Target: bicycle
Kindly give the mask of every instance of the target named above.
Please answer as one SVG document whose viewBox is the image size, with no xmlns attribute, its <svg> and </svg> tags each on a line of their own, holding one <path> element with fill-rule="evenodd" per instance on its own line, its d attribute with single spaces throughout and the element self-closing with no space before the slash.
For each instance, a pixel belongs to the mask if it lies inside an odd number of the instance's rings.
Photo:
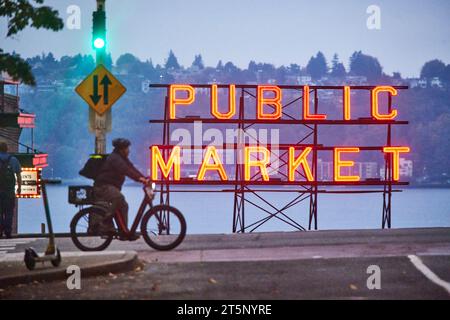
<svg viewBox="0 0 450 320">
<path fill-rule="evenodd" d="M 170 250 L 175 248 L 183 241 L 186 234 L 186 222 L 184 217 L 179 210 L 171 206 L 162 204 L 153 206 L 153 200 L 155 196 L 155 183 L 143 187 L 144 197 L 139 208 L 130 230 L 126 225 L 121 214 L 118 210 L 111 216 L 109 208 L 111 204 L 94 200 L 92 186 L 73 186 L 69 187 L 69 202 L 82 208 L 73 218 L 70 225 L 70 232 L 72 240 L 76 247 L 83 251 L 101 251 L 107 248 L 111 243 L 114 238 L 123 241 L 134 241 L 140 238 L 137 232 L 140 223 L 141 234 L 148 245 L 157 250 Z M 115 233 L 103 233 L 98 230 L 100 225 L 108 224 L 115 223 Z M 92 206 L 85 208 L 82 207 L 87 204 Z M 150 210 L 145 211 L 148 205 Z"/>
</svg>

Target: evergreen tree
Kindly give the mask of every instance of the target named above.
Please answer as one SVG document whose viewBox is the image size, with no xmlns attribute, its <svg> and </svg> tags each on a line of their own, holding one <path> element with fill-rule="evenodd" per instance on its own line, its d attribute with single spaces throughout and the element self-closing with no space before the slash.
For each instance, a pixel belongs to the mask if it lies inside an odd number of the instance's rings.
<svg viewBox="0 0 450 320">
<path fill-rule="evenodd" d="M 197 56 L 196 54 L 193 62 L 192 65 L 192 67 L 195 67 L 199 69 L 199 70 L 203 70 L 204 69 L 204 65 L 201 54 L 198 54 Z"/>
<path fill-rule="evenodd" d="M 328 70 L 326 59 L 322 52 L 319 51 L 316 55 L 315 57 L 311 57 L 310 61 L 308 63 L 306 68 L 308 73 L 312 78 L 316 80 L 320 79 L 327 74 Z"/>
<path fill-rule="evenodd" d="M 255 61 L 251 60 L 253 61 L 250 61 L 247 70 L 248 68 L 248 71 L 255 73 L 258 71 L 258 66 Z"/>
<path fill-rule="evenodd" d="M 332 61 L 331 76 L 335 77 L 336 78 L 341 78 L 345 77 L 346 73 L 346 72 L 345 68 L 343 64 L 339 62 L 339 59 L 337 54 L 334 54 Z"/>
<path fill-rule="evenodd" d="M 169 55 L 167 59 L 165 64 L 165 68 L 168 70 L 177 70 L 181 68 L 179 64 L 177 59 L 172 50 L 170 50 Z"/>
</svg>

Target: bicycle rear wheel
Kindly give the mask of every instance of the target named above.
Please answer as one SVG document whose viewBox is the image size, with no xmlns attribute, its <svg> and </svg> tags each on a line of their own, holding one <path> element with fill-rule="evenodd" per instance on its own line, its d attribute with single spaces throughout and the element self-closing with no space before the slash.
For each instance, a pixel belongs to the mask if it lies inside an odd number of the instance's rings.
<svg viewBox="0 0 450 320">
<path fill-rule="evenodd" d="M 109 246 L 113 239 L 113 235 L 101 235 L 98 229 L 98 225 L 94 225 L 93 221 L 99 222 L 104 220 L 106 212 L 100 208 L 90 207 L 79 211 L 73 218 L 70 225 L 71 239 L 77 248 L 83 251 L 101 251 L 105 249 Z"/>
<path fill-rule="evenodd" d="M 151 247 L 158 250 L 170 250 L 175 248 L 183 241 L 186 234 L 186 222 L 184 217 L 179 210 L 173 207 L 165 205 L 158 205 L 147 211 L 142 220 L 141 227 L 141 232 L 146 243 Z"/>
</svg>

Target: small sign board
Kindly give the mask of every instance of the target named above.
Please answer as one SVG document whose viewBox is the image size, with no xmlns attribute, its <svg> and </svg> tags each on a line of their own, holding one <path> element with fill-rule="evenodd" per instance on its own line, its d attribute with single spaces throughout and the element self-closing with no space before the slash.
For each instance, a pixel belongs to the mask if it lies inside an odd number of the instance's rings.
<svg viewBox="0 0 450 320">
<path fill-rule="evenodd" d="M 41 198 L 41 169 L 35 168 L 22 168 L 21 176 L 22 182 L 20 195 L 18 192 L 16 187 L 16 198 Z"/>
<path fill-rule="evenodd" d="M 119 80 L 112 75 L 103 65 L 100 65 L 78 85 L 75 90 L 88 104 L 97 114 L 101 115 L 108 111 L 117 100 L 126 92 L 126 88 L 121 84 Z"/>
</svg>

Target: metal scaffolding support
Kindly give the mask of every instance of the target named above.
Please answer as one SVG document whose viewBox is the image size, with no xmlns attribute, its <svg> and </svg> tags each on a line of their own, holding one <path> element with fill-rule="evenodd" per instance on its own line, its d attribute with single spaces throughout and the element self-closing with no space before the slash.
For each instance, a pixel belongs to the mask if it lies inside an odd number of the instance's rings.
<svg viewBox="0 0 450 320">
<path fill-rule="evenodd" d="M 386 146 L 392 146 L 392 126 L 408 124 L 408 121 L 378 120 L 370 118 L 363 118 L 355 120 L 301 120 L 291 115 L 288 111 L 303 100 L 303 86 L 278 85 L 281 90 L 293 90 L 300 95 L 283 104 L 281 119 L 274 121 L 253 119 L 246 113 L 249 100 L 255 105 L 257 85 L 236 85 L 236 96 L 240 99 L 237 108 L 237 116 L 231 119 L 224 120 L 212 118 L 186 116 L 170 120 L 169 104 L 170 84 L 150 84 L 151 88 L 166 88 L 164 115 L 163 119 L 149 120 L 150 123 L 162 125 L 163 134 L 161 148 L 164 159 L 168 159 L 170 150 L 175 146 L 171 145 L 170 136 L 174 125 L 201 123 L 234 126 L 238 131 L 237 142 L 231 146 L 224 143 L 222 149 L 233 150 L 235 162 L 233 166 L 234 178 L 227 181 L 213 180 L 196 181 L 183 176 L 179 181 L 164 178 L 156 181 L 160 187 L 160 203 L 170 204 L 170 193 L 175 192 L 233 192 L 232 232 L 253 232 L 272 219 L 281 221 L 299 231 L 318 229 L 318 202 L 319 194 L 350 194 L 381 193 L 383 198 L 382 219 L 382 228 L 391 228 L 392 193 L 401 191 L 392 187 L 408 185 L 407 182 L 393 181 L 392 176 L 392 155 L 385 156 L 384 179 L 349 182 L 318 181 L 318 151 L 333 150 L 334 146 L 325 146 L 319 142 L 319 128 L 323 126 L 350 125 L 381 125 L 387 127 Z M 287 126 L 288 125 L 297 125 L 305 130 L 295 143 L 285 144 L 281 143 L 274 148 L 269 148 L 271 160 L 280 162 L 279 168 L 287 167 L 288 146 L 304 147 L 308 146 L 312 147 L 311 171 L 315 181 L 288 181 L 286 174 L 277 172 L 282 176 L 265 182 L 259 174 L 254 174 L 249 181 L 245 181 L 242 150 L 243 146 L 263 144 L 257 137 L 253 137 L 248 130 L 252 127 L 262 124 Z M 319 90 L 344 90 L 344 86 L 309 86 L 314 114 L 319 114 Z M 294 219 L 286 211 L 302 203 L 308 204 L 309 201 L 308 226 L 304 227 L 298 221 L 299 211 Z M 282 205 L 271 202 L 264 194 L 278 192 L 294 194 L 292 200 Z M 262 213 L 262 217 L 250 223 L 246 217 L 248 208 L 253 208 Z M 372 187 L 369 189 L 357 189 L 335 190 L 333 186 L 351 186 Z M 376 86 L 350 86 L 351 90 L 372 90 Z M 360 146 L 361 150 L 382 150 L 384 146 Z M 207 148 L 203 146 L 179 146 L 183 149 L 194 150 Z M 192 87 L 202 89 L 212 87 L 206 84 L 193 84 Z M 254 139 L 254 144 L 245 143 L 245 135 Z M 392 99 L 389 95 L 388 111 L 392 111 Z M 219 84 L 218 88 L 229 88 L 227 84 Z M 407 89 L 407 86 L 395 86 L 394 89 Z M 298 171 L 296 173 L 306 178 L 302 172 Z M 210 189 L 203 189 L 208 185 Z M 174 188 L 179 185 L 183 188 Z"/>
</svg>

